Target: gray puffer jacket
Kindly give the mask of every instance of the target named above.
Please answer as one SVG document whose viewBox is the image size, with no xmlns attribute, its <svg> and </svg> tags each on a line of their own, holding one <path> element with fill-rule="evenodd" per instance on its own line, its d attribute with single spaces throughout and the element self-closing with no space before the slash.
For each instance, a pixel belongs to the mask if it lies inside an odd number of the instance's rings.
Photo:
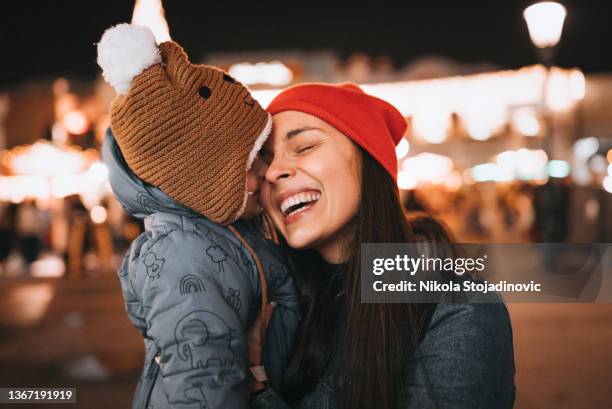
<svg viewBox="0 0 612 409">
<path fill-rule="evenodd" d="M 133 408 L 248 408 L 248 349 L 245 333 L 254 321 L 261 304 L 261 288 L 255 261 L 245 246 L 228 228 L 214 223 L 175 202 L 160 190 L 143 182 L 129 170 L 109 129 L 103 148 L 103 158 L 108 167 L 111 186 L 115 195 L 129 214 L 144 219 L 145 232 L 135 239 L 124 258 L 119 274 L 126 310 L 129 318 L 143 336 L 146 351 L 144 367 L 133 401 Z M 291 353 L 300 317 L 296 290 L 283 255 L 275 245 L 264 238 L 256 222 L 236 222 L 234 226 L 257 256 L 267 278 L 268 300 L 277 303 L 267 331 L 263 358 L 270 384 L 278 388 Z"/>
<path fill-rule="evenodd" d="M 395 405 L 396 409 L 512 409 L 516 392 L 514 378 L 515 370 L 511 322 L 506 306 L 496 292 L 478 296 L 478 302 L 469 298 L 463 303 L 440 303 L 435 307 L 422 341 L 410 358 L 405 370 L 400 395 Z M 338 409 L 334 387 L 333 364 L 318 382 L 299 402 L 289 404 L 271 387 L 256 397 L 253 405 L 254 409 Z"/>
</svg>

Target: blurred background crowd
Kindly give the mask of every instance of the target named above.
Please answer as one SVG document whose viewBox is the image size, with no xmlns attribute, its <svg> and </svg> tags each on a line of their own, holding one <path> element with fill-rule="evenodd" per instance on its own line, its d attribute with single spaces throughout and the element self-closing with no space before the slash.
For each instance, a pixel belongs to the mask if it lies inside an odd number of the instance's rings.
<svg viewBox="0 0 612 409">
<path fill-rule="evenodd" d="M 415 9 L 397 17 L 391 7 L 359 10 L 356 4 L 328 12 L 324 5 L 294 6 L 275 22 L 274 6 L 209 5 L 167 1 L 165 14 L 160 1 L 142 0 L 131 2 L 50 2 L 36 12 L 21 4 L 13 17 L 6 12 L 3 38 L 14 36 L 0 84 L 0 351 L 0 386 L 30 386 L 55 383 L 80 385 L 80 397 L 91 407 L 106 399 L 105 407 L 127 407 L 143 356 L 138 338 L 123 315 L 115 271 L 129 242 L 142 232 L 141 221 L 128 217 L 114 198 L 108 184 L 108 172 L 100 157 L 100 146 L 109 123 L 108 108 L 115 92 L 97 75 L 94 44 L 107 26 L 129 20 L 152 27 L 159 41 L 173 37 L 184 46 L 192 61 L 219 66 L 252 89 L 254 96 L 264 107 L 282 87 L 306 81 L 352 81 L 396 106 L 410 122 L 407 133 L 396 149 L 401 171 L 397 180 L 407 211 L 430 211 L 446 223 L 459 242 L 610 242 L 612 237 L 612 63 L 606 47 L 612 36 L 603 16 L 612 16 L 612 7 L 576 1 L 564 6 L 550 2 L 529 8 L 529 2 L 467 2 L 455 10 L 436 9 L 415 3 Z M 607 305 L 577 306 L 511 306 L 517 355 L 517 408 L 603 408 L 610 403 L 612 311 Z M 9 30 L 27 15 L 36 34 Z M 563 353 L 570 344 L 584 355 L 584 360 Z M 400 31 L 414 23 L 416 27 L 404 37 Z"/>
</svg>

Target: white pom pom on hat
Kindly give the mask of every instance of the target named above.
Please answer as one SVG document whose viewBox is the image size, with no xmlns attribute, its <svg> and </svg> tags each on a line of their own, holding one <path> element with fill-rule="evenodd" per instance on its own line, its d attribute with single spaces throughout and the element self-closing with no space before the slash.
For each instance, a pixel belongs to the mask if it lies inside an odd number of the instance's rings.
<svg viewBox="0 0 612 409">
<path fill-rule="evenodd" d="M 109 84 L 120 94 L 124 94 L 129 90 L 132 80 L 146 69 L 162 61 L 155 37 L 151 30 L 147 27 L 124 23 L 110 28 L 106 30 L 97 46 L 98 55 L 97 62 L 103 71 L 102 75 Z"/>
</svg>

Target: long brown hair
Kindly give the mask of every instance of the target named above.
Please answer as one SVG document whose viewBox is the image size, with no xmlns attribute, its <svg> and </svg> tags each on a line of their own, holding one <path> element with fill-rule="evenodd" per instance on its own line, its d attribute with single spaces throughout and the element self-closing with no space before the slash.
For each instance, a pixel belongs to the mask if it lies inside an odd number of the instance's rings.
<svg viewBox="0 0 612 409">
<path fill-rule="evenodd" d="M 333 383 L 340 408 L 381 409 L 392 409 L 399 395 L 405 367 L 418 342 L 428 311 L 425 304 L 361 304 L 361 243 L 405 243 L 415 241 L 415 235 L 404 213 L 394 180 L 367 152 L 361 150 L 361 194 L 359 210 L 354 219 L 352 238 L 344 247 L 349 260 L 340 266 L 336 274 L 330 274 L 329 268 L 325 269 L 323 261 L 316 251 L 289 251 L 296 270 L 296 278 L 303 302 L 305 318 L 298 337 L 298 343 L 288 369 L 283 390 L 284 397 L 291 402 L 299 401 L 307 392 L 312 390 L 333 362 Z"/>
</svg>

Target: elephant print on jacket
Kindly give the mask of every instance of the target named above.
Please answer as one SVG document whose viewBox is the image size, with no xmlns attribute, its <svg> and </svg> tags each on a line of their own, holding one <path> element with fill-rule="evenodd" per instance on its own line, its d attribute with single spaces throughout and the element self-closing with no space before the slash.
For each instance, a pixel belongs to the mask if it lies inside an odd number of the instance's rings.
<svg viewBox="0 0 612 409">
<path fill-rule="evenodd" d="M 191 369 L 206 369 L 212 367 L 230 368 L 234 363 L 234 352 L 231 347 L 232 336 L 234 331 L 219 315 L 207 310 L 195 310 L 179 320 L 175 328 L 175 339 L 179 358 L 189 363 Z"/>
</svg>

